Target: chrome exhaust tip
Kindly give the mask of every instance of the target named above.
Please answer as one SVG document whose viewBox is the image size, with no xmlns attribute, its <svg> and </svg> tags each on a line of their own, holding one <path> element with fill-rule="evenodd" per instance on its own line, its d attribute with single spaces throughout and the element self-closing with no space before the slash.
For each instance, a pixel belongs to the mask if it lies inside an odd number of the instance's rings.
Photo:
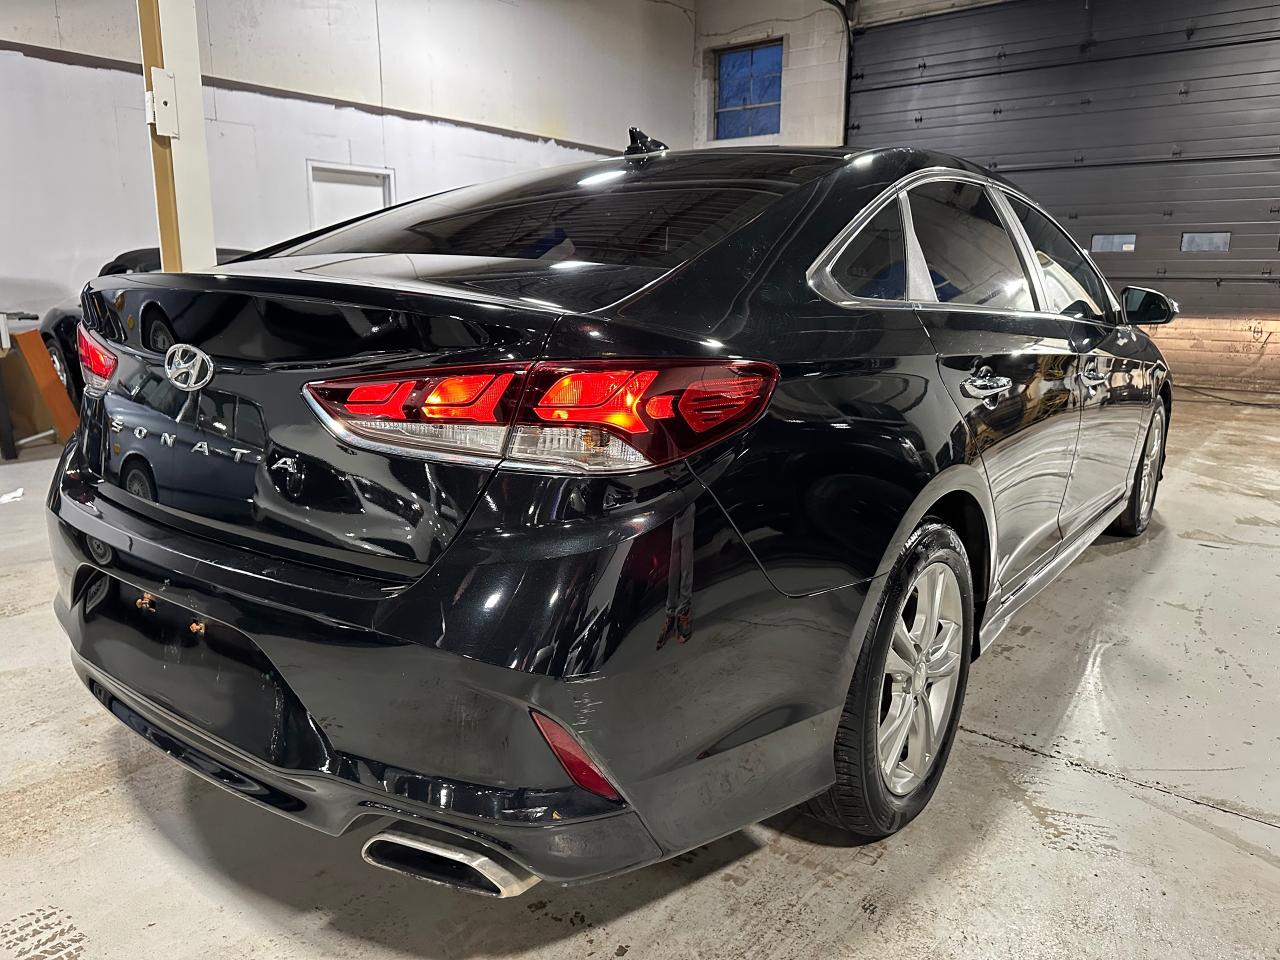
<svg viewBox="0 0 1280 960">
<path fill-rule="evenodd" d="M 511 861 L 500 859 L 465 841 L 446 841 L 398 830 L 387 830 L 374 835 L 362 847 L 362 858 L 369 864 L 433 883 L 480 895 L 502 898 L 519 896 L 539 882 L 540 878 Z"/>
</svg>

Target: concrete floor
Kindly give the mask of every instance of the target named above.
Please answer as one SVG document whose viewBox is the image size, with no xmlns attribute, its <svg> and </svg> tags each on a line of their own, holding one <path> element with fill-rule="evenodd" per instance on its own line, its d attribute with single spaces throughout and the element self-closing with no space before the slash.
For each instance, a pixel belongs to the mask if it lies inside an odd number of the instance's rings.
<svg viewBox="0 0 1280 960">
<path fill-rule="evenodd" d="M 359 859 L 360 835 L 331 840 L 221 793 L 154 752 L 102 711 L 74 679 L 48 600 L 54 589 L 41 512 L 51 461 L 0 466 L 0 493 L 24 485 L 26 497 L 0 509 L 0 957 L 83 958 L 551 957 L 1010 957 L 1280 957 L 1280 501 L 1280 410 L 1217 404 L 1183 392 L 1175 409 L 1166 477 L 1151 530 L 1140 541 L 1101 540 L 1023 614 L 975 669 L 951 766 L 931 806 L 906 832 L 884 843 L 856 847 L 791 812 L 669 862 L 610 882 L 574 890 L 537 889 L 519 900 L 496 902 L 440 890 L 367 867 Z"/>
</svg>

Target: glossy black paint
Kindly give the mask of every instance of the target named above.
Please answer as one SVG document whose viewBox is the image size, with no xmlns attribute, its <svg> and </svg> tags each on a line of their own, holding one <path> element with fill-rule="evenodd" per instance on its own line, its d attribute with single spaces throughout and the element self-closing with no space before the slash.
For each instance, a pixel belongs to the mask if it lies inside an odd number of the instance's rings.
<svg viewBox="0 0 1280 960">
<path fill-rule="evenodd" d="M 686 850 L 818 793 L 833 781 L 832 740 L 857 653 L 898 548 L 927 514 L 959 526 L 971 555 L 985 628 L 998 626 L 1069 539 L 1095 526 L 1126 487 L 1151 407 L 1167 389 L 1167 367 L 1138 327 L 1051 316 L 912 304 L 841 306 L 818 295 L 805 279 L 810 265 L 866 203 L 906 175 L 931 166 L 977 170 L 950 157 L 903 149 L 847 157 L 836 151 L 730 150 L 602 162 L 522 180 L 521 196 L 567 190 L 590 174 L 623 169 L 627 184 L 767 181 L 777 196 L 744 224 L 677 266 L 637 266 L 409 253 L 297 254 L 298 241 L 212 273 L 103 277 L 85 289 L 86 318 L 122 355 L 115 387 L 84 404 L 81 430 L 66 449 L 49 496 L 49 524 L 60 588 L 54 607 L 72 639 L 78 670 L 102 703 L 141 734 L 206 777 L 332 834 L 367 816 L 414 820 L 482 839 L 542 876 L 566 883 L 606 875 Z M 361 372 L 492 361 L 665 356 L 759 359 L 777 364 L 781 378 L 764 417 L 728 440 L 672 467 L 605 477 L 536 475 L 495 464 L 430 461 L 354 448 L 326 432 L 300 395 L 304 382 Z M 529 719 L 532 707 L 570 728 L 621 791 L 616 805 L 573 786 Z M 174 396 L 145 337 L 155 322 L 214 357 L 216 374 L 204 392 Z M 1016 385 L 1007 396 L 972 401 L 961 382 L 988 368 Z M 154 484 L 126 486 L 143 462 Z"/>
<path fill-rule="evenodd" d="M 67 378 L 67 390 L 73 401 L 78 401 L 84 385 L 78 361 L 78 348 L 76 329 L 82 318 L 81 304 L 77 301 L 68 301 L 54 306 L 43 315 L 39 329 L 47 346 L 56 346 L 65 362 L 64 367 Z M 141 248 L 119 254 L 100 269 L 98 276 L 157 271 L 161 268 L 159 248 Z M 219 264 L 230 262 L 250 252 L 231 248 L 217 248 L 216 257 Z"/>
</svg>

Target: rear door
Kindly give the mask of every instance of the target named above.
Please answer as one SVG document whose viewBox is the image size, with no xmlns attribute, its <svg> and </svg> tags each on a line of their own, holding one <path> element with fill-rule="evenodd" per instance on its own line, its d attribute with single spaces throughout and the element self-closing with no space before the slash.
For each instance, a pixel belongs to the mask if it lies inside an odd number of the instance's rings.
<svg viewBox="0 0 1280 960">
<path fill-rule="evenodd" d="M 1062 538 L 1058 518 L 1077 442 L 1080 415 L 1073 404 L 1075 357 L 1066 320 L 1037 311 L 1033 278 L 1005 221 L 1003 201 L 978 179 L 958 174 L 912 186 L 907 195 L 913 234 L 929 281 L 911 294 L 938 353 L 940 373 L 968 428 L 966 441 L 983 462 L 990 481 L 996 516 L 997 581 L 1002 589 L 1011 589 L 1051 557 Z"/>
<path fill-rule="evenodd" d="M 1075 387 L 1081 411 L 1081 433 L 1060 517 L 1064 538 L 1070 538 L 1125 495 L 1142 424 L 1152 398 L 1145 369 L 1140 358 L 1137 332 L 1123 323 L 1119 308 L 1106 282 L 1074 241 L 1050 217 L 1016 196 L 1008 195 L 1010 207 L 1029 239 L 1040 270 L 1047 311 L 1066 316 L 1072 344 L 1080 359 Z"/>
</svg>

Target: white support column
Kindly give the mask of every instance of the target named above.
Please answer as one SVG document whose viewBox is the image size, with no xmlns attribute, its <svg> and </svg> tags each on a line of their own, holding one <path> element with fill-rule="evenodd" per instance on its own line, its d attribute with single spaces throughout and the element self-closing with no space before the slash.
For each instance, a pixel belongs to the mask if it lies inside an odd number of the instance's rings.
<svg viewBox="0 0 1280 960">
<path fill-rule="evenodd" d="M 195 0 L 138 0 L 145 83 L 150 99 L 151 139 L 162 267 L 166 271 L 194 270 L 216 264 Z"/>
</svg>

